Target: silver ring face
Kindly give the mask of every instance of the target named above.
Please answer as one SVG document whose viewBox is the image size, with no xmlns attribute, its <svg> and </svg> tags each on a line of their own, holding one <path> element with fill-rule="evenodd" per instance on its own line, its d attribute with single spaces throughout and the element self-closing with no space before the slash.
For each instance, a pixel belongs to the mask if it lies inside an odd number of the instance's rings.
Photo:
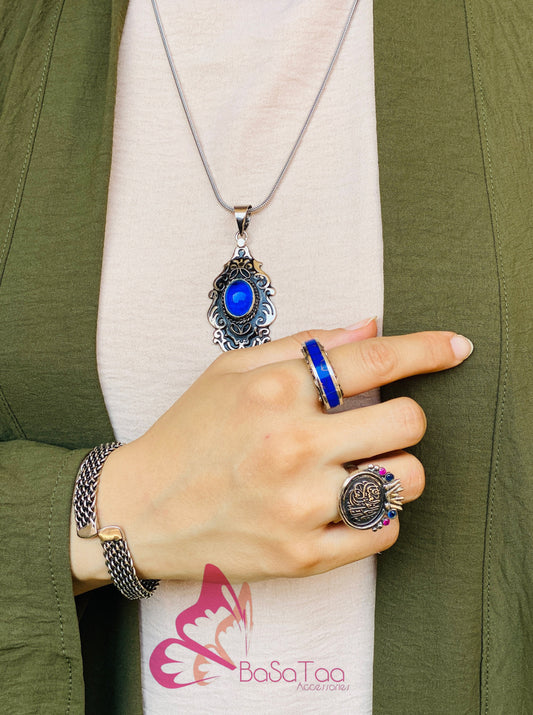
<svg viewBox="0 0 533 715">
<path fill-rule="evenodd" d="M 403 497 L 399 494 L 403 490 L 399 481 L 394 475 L 378 465 L 369 465 L 367 468 L 350 473 L 341 488 L 338 505 L 340 515 L 345 524 L 353 528 L 360 529 L 371 529 L 375 531 L 390 524 L 391 520 L 397 517 L 398 513 L 402 508 Z"/>
</svg>

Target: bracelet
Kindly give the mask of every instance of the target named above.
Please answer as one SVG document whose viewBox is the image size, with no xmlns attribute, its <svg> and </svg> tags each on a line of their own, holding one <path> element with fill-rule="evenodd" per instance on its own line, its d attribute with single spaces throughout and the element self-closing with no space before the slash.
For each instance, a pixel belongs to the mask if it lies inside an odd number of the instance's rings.
<svg viewBox="0 0 533 715">
<path fill-rule="evenodd" d="M 99 538 L 102 544 L 106 565 L 113 583 L 124 596 L 131 600 L 150 597 L 158 586 L 160 580 L 152 579 L 139 579 L 122 529 L 117 526 L 98 527 L 96 511 L 96 498 L 100 474 L 106 458 L 112 451 L 121 446 L 121 443 L 106 443 L 98 446 L 91 450 L 80 466 L 75 483 L 73 503 L 77 534 L 81 538 Z"/>
</svg>

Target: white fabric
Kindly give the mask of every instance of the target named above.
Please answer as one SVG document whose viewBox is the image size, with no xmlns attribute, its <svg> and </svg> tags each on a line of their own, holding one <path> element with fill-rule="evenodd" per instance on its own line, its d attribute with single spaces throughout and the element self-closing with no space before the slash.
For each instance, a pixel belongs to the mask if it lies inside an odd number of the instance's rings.
<svg viewBox="0 0 533 715">
<path fill-rule="evenodd" d="M 234 219 L 216 203 L 188 129 L 157 30 L 149 0 L 130 0 L 120 51 L 115 129 L 98 328 L 98 360 L 101 383 L 117 439 L 129 442 L 144 432 L 179 396 L 218 354 L 206 316 L 212 282 L 234 250 Z M 276 289 L 277 318 L 271 329 L 273 339 L 307 328 L 344 326 L 382 311 L 382 251 L 374 104 L 372 17 L 371 0 L 362 0 L 324 95 L 290 169 L 268 208 L 253 217 L 249 230 L 251 251 L 263 264 Z M 177 67 L 202 141 L 223 197 L 231 204 L 259 202 L 265 197 L 285 160 L 319 86 L 352 0 L 290 0 L 260 3 L 241 0 L 159 1 Z M 189 713 L 370 713 L 371 705 L 375 560 L 367 560 L 309 579 L 252 583 L 253 627 L 246 654 L 239 629 L 231 628 L 221 640 L 237 669 L 208 665 L 209 673 L 221 676 L 204 684 L 171 689 L 159 686 L 147 666 L 153 649 L 166 638 L 176 638 L 175 618 L 198 600 L 201 583 L 165 583 L 152 600 L 142 604 L 141 623 L 144 703 L 146 714 Z M 194 634 L 210 641 L 204 630 L 222 617 L 222 610 L 199 622 Z M 269 665 L 279 660 L 278 670 L 294 667 L 298 682 L 286 682 Z M 194 657 L 190 649 L 175 644 L 167 653 L 189 663 Z M 343 690 L 331 679 L 323 691 L 299 686 L 318 686 L 325 676 L 324 668 L 338 681 L 344 671 Z M 259 667 L 270 669 L 271 681 L 258 683 L 264 676 Z M 358 404 L 379 399 L 376 393 L 362 397 Z M 256 679 L 246 682 L 255 669 Z"/>
</svg>

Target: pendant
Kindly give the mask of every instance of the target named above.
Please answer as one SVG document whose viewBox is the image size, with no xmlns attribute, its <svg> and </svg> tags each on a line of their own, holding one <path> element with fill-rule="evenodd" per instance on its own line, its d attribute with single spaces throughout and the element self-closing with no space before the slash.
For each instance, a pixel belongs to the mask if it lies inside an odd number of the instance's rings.
<svg viewBox="0 0 533 715">
<path fill-rule="evenodd" d="M 239 229 L 235 237 L 237 244 L 233 255 L 213 282 L 213 288 L 208 295 L 212 302 L 208 312 L 209 323 L 215 328 L 212 341 L 225 351 L 253 346 L 270 341 L 270 325 L 276 317 L 276 310 L 271 298 L 275 293 L 275 289 L 271 286 L 269 276 L 261 270 L 262 264 L 254 259 L 246 245 L 247 241 L 246 229 L 249 221 L 249 207 L 235 207 L 235 215 Z"/>
</svg>

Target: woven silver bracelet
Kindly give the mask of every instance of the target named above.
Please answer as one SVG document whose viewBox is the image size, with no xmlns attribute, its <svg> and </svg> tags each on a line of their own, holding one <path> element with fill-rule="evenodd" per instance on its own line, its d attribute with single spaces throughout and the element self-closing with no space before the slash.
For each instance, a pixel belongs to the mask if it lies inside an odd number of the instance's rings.
<svg viewBox="0 0 533 715">
<path fill-rule="evenodd" d="M 96 447 L 86 456 L 79 469 L 75 484 L 73 504 L 77 533 L 80 538 L 91 538 L 98 537 L 102 544 L 106 565 L 113 583 L 125 597 L 132 600 L 150 597 L 158 586 L 160 580 L 150 579 L 139 579 L 122 529 L 117 526 L 108 526 L 99 528 L 96 512 L 96 498 L 100 474 L 106 458 L 115 449 L 121 446 L 121 443 L 107 443 Z"/>
</svg>

